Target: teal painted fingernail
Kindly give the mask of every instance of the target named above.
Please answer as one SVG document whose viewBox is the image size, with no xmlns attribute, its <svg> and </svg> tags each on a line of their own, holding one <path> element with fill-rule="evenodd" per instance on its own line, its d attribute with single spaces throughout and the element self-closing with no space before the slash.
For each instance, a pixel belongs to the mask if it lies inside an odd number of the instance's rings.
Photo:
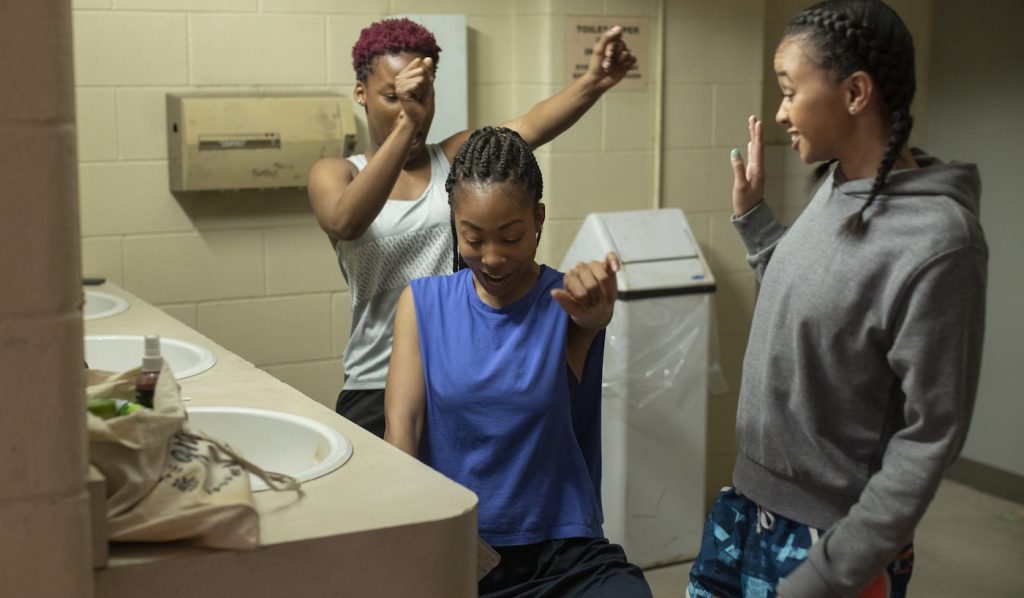
<svg viewBox="0 0 1024 598">
<path fill-rule="evenodd" d="M 740 152 L 738 149 L 734 148 L 731 151 L 730 156 L 731 154 L 731 159 L 735 160 L 740 159 Z"/>
</svg>

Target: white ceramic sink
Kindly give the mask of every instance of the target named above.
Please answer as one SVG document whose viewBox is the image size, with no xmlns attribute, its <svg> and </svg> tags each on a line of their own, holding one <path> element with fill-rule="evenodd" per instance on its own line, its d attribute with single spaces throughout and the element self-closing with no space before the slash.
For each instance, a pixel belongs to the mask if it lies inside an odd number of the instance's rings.
<svg viewBox="0 0 1024 598">
<path fill-rule="evenodd" d="M 141 366 L 144 349 L 144 337 L 140 335 L 85 336 L 85 360 L 90 368 L 116 372 L 126 371 Z M 160 337 L 161 353 L 176 379 L 181 379 L 196 375 L 209 369 L 216 363 L 216 358 L 209 350 L 194 344 L 170 338 Z"/>
<path fill-rule="evenodd" d="M 268 410 L 238 407 L 187 407 L 188 417 L 192 426 L 227 444 L 248 460 L 266 470 L 287 474 L 301 481 L 311 480 L 331 472 L 342 466 L 352 454 L 352 445 L 343 435 L 332 427 L 303 416 Z M 250 475 L 253 491 L 267 490 L 267 485 L 256 476 Z"/>
<path fill-rule="evenodd" d="M 83 311 L 84 320 L 92 320 L 112 316 L 121 313 L 128 309 L 129 303 L 123 298 L 107 293 L 90 290 L 86 290 Z"/>
</svg>

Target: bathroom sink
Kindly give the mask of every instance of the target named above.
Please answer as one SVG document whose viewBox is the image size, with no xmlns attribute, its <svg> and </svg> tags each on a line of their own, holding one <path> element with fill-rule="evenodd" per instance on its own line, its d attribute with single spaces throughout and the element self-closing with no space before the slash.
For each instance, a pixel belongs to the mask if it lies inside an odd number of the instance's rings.
<svg viewBox="0 0 1024 598">
<path fill-rule="evenodd" d="M 90 290 L 86 290 L 83 311 L 84 320 L 92 320 L 112 316 L 120 313 L 128 309 L 129 303 L 124 299 L 108 293 Z"/>
<path fill-rule="evenodd" d="M 261 409 L 237 407 L 187 407 L 188 418 L 193 427 L 228 445 L 248 460 L 266 470 L 287 474 L 301 481 L 311 480 L 331 472 L 342 466 L 352 454 L 352 446 L 348 439 L 332 427 L 303 416 Z M 267 485 L 256 476 L 250 475 L 253 491 L 267 490 Z"/>
<path fill-rule="evenodd" d="M 116 372 L 121 372 L 141 366 L 144 347 L 144 337 L 140 335 L 85 336 L 85 360 L 90 368 Z M 162 356 L 177 380 L 196 375 L 209 369 L 216 363 L 216 358 L 209 350 L 194 344 L 170 338 L 160 338 Z"/>
</svg>

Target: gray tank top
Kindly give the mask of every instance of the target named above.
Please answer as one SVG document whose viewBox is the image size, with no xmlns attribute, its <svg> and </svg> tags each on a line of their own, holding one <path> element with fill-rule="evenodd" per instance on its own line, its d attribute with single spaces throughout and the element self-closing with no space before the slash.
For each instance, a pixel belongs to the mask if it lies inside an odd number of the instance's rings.
<svg viewBox="0 0 1024 598">
<path fill-rule="evenodd" d="M 400 294 L 412 279 L 435 275 L 451 273 L 453 244 L 447 194 L 444 188 L 450 166 L 439 145 L 428 145 L 431 170 L 430 180 L 423 194 L 416 200 L 389 200 L 364 234 L 356 240 L 340 240 L 335 248 L 342 274 L 348 284 L 352 306 L 352 328 L 349 341 L 343 356 L 346 390 L 384 389 L 391 352 L 395 311 Z M 361 173 L 368 162 L 363 154 L 348 158 Z"/>
</svg>

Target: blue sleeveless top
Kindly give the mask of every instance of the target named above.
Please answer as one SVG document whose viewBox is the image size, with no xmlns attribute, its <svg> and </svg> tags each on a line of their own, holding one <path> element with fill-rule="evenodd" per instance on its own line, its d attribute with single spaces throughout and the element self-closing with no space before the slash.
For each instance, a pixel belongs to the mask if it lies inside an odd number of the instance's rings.
<svg viewBox="0 0 1024 598">
<path fill-rule="evenodd" d="M 562 287 L 563 274 L 542 265 L 538 281 L 526 296 L 507 307 L 491 308 L 478 297 L 469 268 L 450 275 L 411 281 L 426 388 L 425 420 L 418 454 L 421 460 L 446 476 L 474 491 L 479 497 L 478 518 L 480 536 L 492 546 L 510 546 L 571 537 L 603 538 L 600 496 L 600 394 L 604 335 L 599 335 L 592 344 L 579 383 L 569 369 L 565 356 L 568 316 L 550 295 L 550 289 Z"/>
</svg>

